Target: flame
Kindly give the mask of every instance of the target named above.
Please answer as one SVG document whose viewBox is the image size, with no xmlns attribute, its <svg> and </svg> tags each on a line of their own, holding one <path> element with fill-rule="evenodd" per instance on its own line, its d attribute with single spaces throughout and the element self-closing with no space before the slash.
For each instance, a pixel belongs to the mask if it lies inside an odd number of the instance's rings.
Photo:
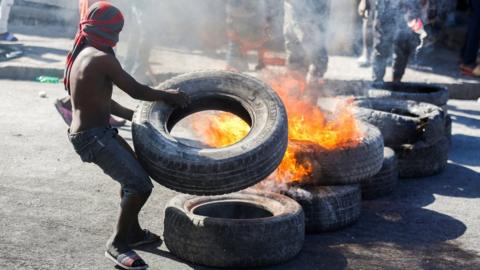
<svg viewBox="0 0 480 270">
<path fill-rule="evenodd" d="M 192 119 L 192 126 L 196 134 L 200 135 L 206 145 L 213 147 L 225 147 L 236 143 L 246 136 L 250 130 L 249 126 L 245 121 L 233 114 L 226 112 L 212 112 L 207 115 L 199 116 L 201 115 L 195 115 Z"/>
<path fill-rule="evenodd" d="M 281 75 L 264 73 L 263 78 L 277 92 L 284 103 L 288 114 L 289 126 L 289 144 L 283 160 L 278 169 L 268 178 L 280 183 L 290 183 L 301 182 L 313 176 L 316 172 L 314 149 L 319 147 L 327 151 L 343 147 L 353 147 L 358 144 L 362 136 L 353 113 L 351 99 L 338 99 L 332 112 L 327 113 L 304 98 L 307 87 L 305 80 L 298 75 L 290 73 Z M 250 128 L 243 120 L 228 113 L 222 112 L 206 118 L 194 120 L 194 131 L 205 139 L 208 145 L 216 147 L 224 147 L 238 142 L 248 134 Z"/>
</svg>

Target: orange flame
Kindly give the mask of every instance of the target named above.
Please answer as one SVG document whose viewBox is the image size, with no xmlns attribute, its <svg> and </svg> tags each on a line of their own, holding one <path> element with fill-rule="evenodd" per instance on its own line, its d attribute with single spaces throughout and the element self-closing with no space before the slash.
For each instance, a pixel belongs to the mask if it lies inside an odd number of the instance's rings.
<svg viewBox="0 0 480 270">
<path fill-rule="evenodd" d="M 315 175 L 314 154 L 310 153 L 307 158 L 301 158 L 303 152 L 313 151 L 312 146 L 320 147 L 328 151 L 342 147 L 353 147 L 358 144 L 362 135 L 357 125 L 352 109 L 351 101 L 347 99 L 338 99 L 335 108 L 329 113 L 322 111 L 319 107 L 303 98 L 307 86 L 304 80 L 292 74 L 279 75 L 269 74 L 264 75 L 264 79 L 279 95 L 286 107 L 289 121 L 289 145 L 283 160 L 278 168 L 270 178 L 283 183 L 301 182 Z M 239 141 L 247 135 L 250 129 L 248 125 L 243 120 L 228 113 L 221 112 L 206 118 L 194 120 L 194 131 L 205 139 L 208 145 L 216 147 L 222 147 L 230 145 Z"/>
</svg>

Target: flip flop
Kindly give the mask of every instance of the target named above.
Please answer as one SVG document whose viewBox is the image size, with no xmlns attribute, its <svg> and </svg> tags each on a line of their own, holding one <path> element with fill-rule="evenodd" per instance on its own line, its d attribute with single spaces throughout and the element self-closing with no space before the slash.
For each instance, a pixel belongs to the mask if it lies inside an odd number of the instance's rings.
<svg viewBox="0 0 480 270">
<path fill-rule="evenodd" d="M 161 237 L 153 233 L 146 229 L 144 230 L 143 230 L 145 234 L 143 240 L 129 244 L 130 247 L 133 248 L 138 247 L 144 245 L 150 244 L 161 241 Z"/>
<path fill-rule="evenodd" d="M 105 251 L 105 257 L 109 259 L 122 268 L 129 270 L 144 270 L 149 268 L 149 267 L 137 253 L 132 250 L 118 255 L 116 258 L 111 254 L 107 251 Z M 138 264 L 142 264 L 139 267 Z M 133 265 L 137 264 L 137 266 Z"/>
<path fill-rule="evenodd" d="M 57 99 L 54 105 L 58 112 L 61 116 L 67 125 L 70 125 L 72 121 L 72 112 L 63 106 L 63 105 L 59 99 Z"/>
</svg>

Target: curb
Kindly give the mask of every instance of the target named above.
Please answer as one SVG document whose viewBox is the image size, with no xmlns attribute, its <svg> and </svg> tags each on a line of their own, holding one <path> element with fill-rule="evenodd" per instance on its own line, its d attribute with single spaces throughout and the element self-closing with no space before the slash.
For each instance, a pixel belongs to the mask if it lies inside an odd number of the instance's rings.
<svg viewBox="0 0 480 270">
<path fill-rule="evenodd" d="M 64 70 L 62 69 L 48 68 L 21 66 L 4 66 L 0 68 L 0 79 L 33 81 L 40 76 L 51 76 L 63 78 Z M 336 95 L 345 95 L 360 94 L 372 82 L 360 80 L 336 80 L 328 79 L 326 82 L 326 87 Z M 450 95 L 450 99 L 471 100 L 476 100 L 480 98 L 480 83 L 473 83 L 462 82 L 464 83 L 442 84 L 447 87 L 448 87 Z M 168 73 L 163 73 L 155 74 L 157 81 L 161 82 L 181 74 L 180 72 L 170 72 Z"/>
</svg>

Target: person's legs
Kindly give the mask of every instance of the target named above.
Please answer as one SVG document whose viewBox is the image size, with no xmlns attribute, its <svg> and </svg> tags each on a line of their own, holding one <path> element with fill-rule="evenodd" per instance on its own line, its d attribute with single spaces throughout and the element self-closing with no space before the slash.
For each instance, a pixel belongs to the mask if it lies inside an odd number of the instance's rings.
<svg viewBox="0 0 480 270">
<path fill-rule="evenodd" d="M 372 56 L 373 74 L 372 78 L 375 83 L 383 82 L 388 59 L 392 53 L 392 46 L 396 29 L 396 18 L 389 0 L 376 0 L 375 3 L 374 28 L 374 39 Z"/>
<path fill-rule="evenodd" d="M 289 71 L 305 76 L 308 68 L 305 49 L 302 44 L 298 35 L 296 34 L 304 34 L 299 24 L 296 20 L 295 16 L 293 14 L 294 12 L 292 3 L 286 2 L 284 3 L 285 9 L 284 26 L 283 28 L 285 40 L 286 60 L 286 66 Z"/>
<path fill-rule="evenodd" d="M 14 0 L 1 0 L 0 3 L 0 40 L 11 41 L 17 41 L 18 39 L 10 33 L 8 31 L 8 22 L 11 8 L 14 4 Z"/>
<path fill-rule="evenodd" d="M 113 179 L 121 184 L 122 188 L 120 210 L 117 222 L 112 236 L 107 244 L 107 253 L 108 257 L 120 264 L 128 262 L 132 266 L 144 266 L 145 262 L 135 253 L 131 250 L 130 243 L 136 242 L 144 233 L 139 224 L 138 219 L 138 214 L 148 198 L 153 187 L 148 175 L 137 160 L 133 150 L 128 145 L 118 134 L 117 129 L 105 128 L 98 128 L 74 134 L 70 134 L 69 137 L 76 151 L 84 162 L 90 162 L 95 164 L 100 167 L 103 171 Z"/>
<path fill-rule="evenodd" d="M 308 57 L 311 63 L 308 74 L 318 79 L 322 79 L 327 70 L 329 58 L 326 46 L 327 32 L 329 18 L 330 12 L 330 0 L 322 0 L 315 2 L 316 17 L 317 23 L 314 27 L 314 33 L 311 33 L 311 40 L 306 39 L 306 43 Z"/>
<path fill-rule="evenodd" d="M 122 253 L 128 252 L 130 249 L 129 243 L 140 241 L 144 236 L 144 233 L 139 224 L 138 215 L 140 211 L 149 197 L 151 193 L 139 194 L 129 194 L 127 193 L 122 196 L 119 214 L 113 234 L 107 244 L 107 250 L 111 255 L 115 257 Z"/>
<path fill-rule="evenodd" d="M 400 31 L 395 38 L 394 43 L 393 68 L 393 82 L 400 82 L 405 72 L 410 56 L 415 48 L 416 44 L 418 44 L 418 36 L 412 32 L 407 29 L 404 31 Z"/>
<path fill-rule="evenodd" d="M 369 18 L 363 18 L 362 21 L 362 51 L 360 56 L 357 61 L 360 67 L 365 67 L 370 65 L 369 41 L 370 32 L 371 26 L 370 28 Z"/>
<path fill-rule="evenodd" d="M 467 35 L 464 47 L 462 60 L 464 65 L 471 66 L 475 66 L 479 48 L 480 36 L 480 1 L 470 1 L 470 6 L 472 10 L 472 13 L 469 19 Z"/>
</svg>

